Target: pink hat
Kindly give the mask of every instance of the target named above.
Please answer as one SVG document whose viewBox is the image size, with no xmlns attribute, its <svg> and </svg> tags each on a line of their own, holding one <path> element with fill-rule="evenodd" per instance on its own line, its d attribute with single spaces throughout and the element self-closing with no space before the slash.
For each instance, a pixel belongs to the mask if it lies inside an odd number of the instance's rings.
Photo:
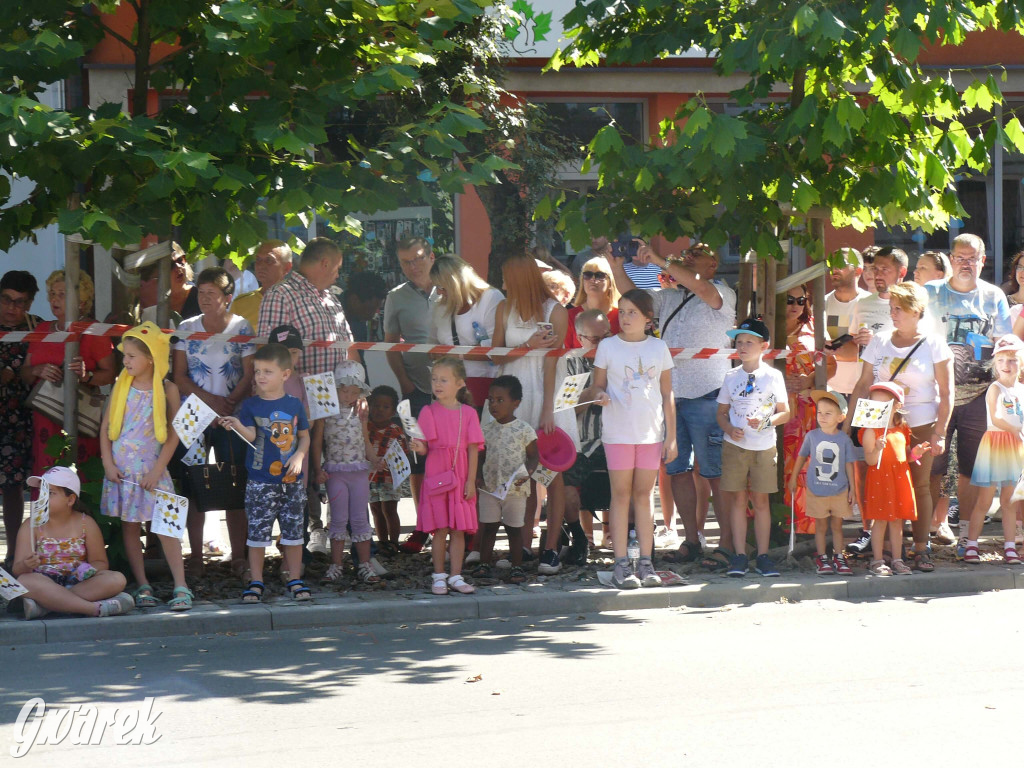
<svg viewBox="0 0 1024 768">
<path fill-rule="evenodd" d="M 994 347 L 993 355 L 1007 352 L 1016 354 L 1024 351 L 1024 342 L 1014 334 L 1006 334 L 997 340 Z"/>
<path fill-rule="evenodd" d="M 878 391 L 889 392 L 900 405 L 904 405 L 904 390 L 900 384 L 890 381 L 878 382 L 870 386 L 869 392 Z"/>
<path fill-rule="evenodd" d="M 574 463 L 576 459 L 576 448 L 570 436 L 560 428 L 555 428 L 552 432 L 548 433 L 538 429 L 537 436 L 537 449 L 540 463 L 547 468 L 556 472 L 562 472 L 568 470 Z"/>
</svg>

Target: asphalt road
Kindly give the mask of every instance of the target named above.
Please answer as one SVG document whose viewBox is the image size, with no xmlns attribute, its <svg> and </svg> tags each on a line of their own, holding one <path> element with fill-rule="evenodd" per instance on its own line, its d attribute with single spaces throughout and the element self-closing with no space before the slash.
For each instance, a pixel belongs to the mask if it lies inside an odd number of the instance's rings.
<svg viewBox="0 0 1024 768">
<path fill-rule="evenodd" d="M 0 647 L 0 764 L 48 766 L 81 762 L 96 766 L 364 766 L 543 765 L 741 766 L 1021 764 L 1024 705 L 1024 590 L 964 597 L 848 602 L 823 601 L 709 609 L 679 609 L 433 624 L 388 625 L 231 636 L 220 635 L 132 642 Z M 116 746 L 110 737 L 90 748 L 37 744 L 15 763 L 8 755 L 19 734 L 33 731 L 13 725 L 24 703 L 36 695 L 46 701 L 49 718 L 79 702 L 131 713 L 148 696 L 154 697 L 153 744 Z M 80 715 L 65 718 L 73 733 L 87 731 Z"/>
</svg>

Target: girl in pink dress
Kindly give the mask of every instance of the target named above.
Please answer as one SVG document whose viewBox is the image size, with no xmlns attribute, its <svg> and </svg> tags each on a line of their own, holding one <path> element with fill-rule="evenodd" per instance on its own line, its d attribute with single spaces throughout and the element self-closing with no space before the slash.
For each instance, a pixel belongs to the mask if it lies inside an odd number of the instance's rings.
<svg viewBox="0 0 1024 768">
<path fill-rule="evenodd" d="M 410 441 L 412 451 L 427 457 L 418 513 L 418 529 L 433 534 L 432 551 L 433 571 L 431 592 L 438 595 L 448 594 L 450 589 L 465 595 L 476 590 L 462 578 L 461 571 L 465 545 L 464 533 L 473 533 L 477 530 L 476 485 L 478 454 L 484 440 L 476 410 L 466 403 L 465 368 L 461 359 L 445 357 L 434 363 L 431 374 L 432 392 L 436 401 L 422 410 L 419 417 L 419 425 L 426 439 Z M 450 551 L 451 577 L 443 571 L 449 533 L 451 542 Z"/>
</svg>

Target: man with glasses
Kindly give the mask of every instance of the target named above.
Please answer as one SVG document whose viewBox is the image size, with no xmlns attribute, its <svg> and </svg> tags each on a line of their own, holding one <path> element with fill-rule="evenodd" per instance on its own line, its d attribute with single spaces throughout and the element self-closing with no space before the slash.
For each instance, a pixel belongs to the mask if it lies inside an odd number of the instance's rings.
<svg viewBox="0 0 1024 768">
<path fill-rule="evenodd" d="M 932 281 L 925 286 L 929 296 L 929 310 L 937 325 L 938 332 L 944 336 L 953 354 L 954 368 L 954 405 L 946 435 L 946 446 L 957 434 L 958 488 L 957 494 L 961 512 L 961 534 L 956 556 L 962 557 L 966 541 L 967 524 L 978 493 L 970 481 L 980 440 L 987 428 L 985 395 L 991 380 L 992 353 L 996 339 L 1012 331 L 1007 298 L 1000 288 L 979 278 L 985 261 L 985 244 L 979 236 L 963 233 L 954 239 L 950 259 L 952 267 L 949 279 Z M 937 503 L 942 479 L 947 470 L 949 455 L 945 452 L 935 458 L 932 468 L 932 499 Z"/>
<path fill-rule="evenodd" d="M 722 430 L 717 421 L 717 398 L 724 376 L 731 368 L 731 362 L 723 357 L 705 360 L 677 360 L 672 374 L 673 392 L 676 399 L 677 458 L 665 467 L 671 481 L 673 499 L 684 525 L 686 538 L 675 557 L 677 562 L 692 562 L 702 555 L 696 507 L 697 497 L 693 473 L 695 459 L 701 474 L 711 485 L 716 518 L 719 524 L 722 546 L 727 547 L 732 539 L 731 521 L 720 494 Z M 676 257 L 661 258 L 648 244 L 639 246 L 634 262 L 642 265 L 653 264 L 676 280 L 681 289 L 651 289 L 662 339 L 672 348 L 726 348 L 731 343 L 727 334 L 736 324 L 736 296 L 734 291 L 715 277 L 719 258 L 707 245 L 697 244 Z M 610 261 L 618 288 L 622 294 L 636 287 L 624 269 L 623 259 L 611 257 Z M 727 565 L 729 553 L 717 552 L 708 565 Z"/>
<path fill-rule="evenodd" d="M 388 292 L 384 305 L 384 321 L 385 342 L 421 344 L 430 343 L 432 307 L 437 297 L 429 274 L 435 258 L 431 245 L 424 237 L 410 237 L 398 242 L 397 255 L 401 269 L 407 281 Z M 409 400 L 412 415 L 417 417 L 421 410 L 431 402 L 430 359 L 426 353 L 388 352 L 386 358 L 398 381 L 402 397 Z M 424 468 L 424 461 L 413 464 L 410 484 L 414 503 L 418 506 Z M 419 552 L 426 540 L 426 534 L 417 530 L 399 547 L 405 552 L 412 553 Z"/>
</svg>

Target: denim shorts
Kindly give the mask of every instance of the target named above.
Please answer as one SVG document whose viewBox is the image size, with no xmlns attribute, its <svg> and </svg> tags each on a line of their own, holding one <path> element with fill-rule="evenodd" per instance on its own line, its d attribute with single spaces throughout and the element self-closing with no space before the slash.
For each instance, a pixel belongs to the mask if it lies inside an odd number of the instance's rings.
<svg viewBox="0 0 1024 768">
<path fill-rule="evenodd" d="M 678 455 L 674 461 L 666 465 L 667 474 L 673 475 L 693 471 L 695 459 L 699 466 L 699 472 L 702 477 L 713 479 L 721 476 L 721 455 L 723 432 L 717 422 L 717 399 L 719 390 L 717 389 L 699 398 L 675 398 Z"/>
</svg>

